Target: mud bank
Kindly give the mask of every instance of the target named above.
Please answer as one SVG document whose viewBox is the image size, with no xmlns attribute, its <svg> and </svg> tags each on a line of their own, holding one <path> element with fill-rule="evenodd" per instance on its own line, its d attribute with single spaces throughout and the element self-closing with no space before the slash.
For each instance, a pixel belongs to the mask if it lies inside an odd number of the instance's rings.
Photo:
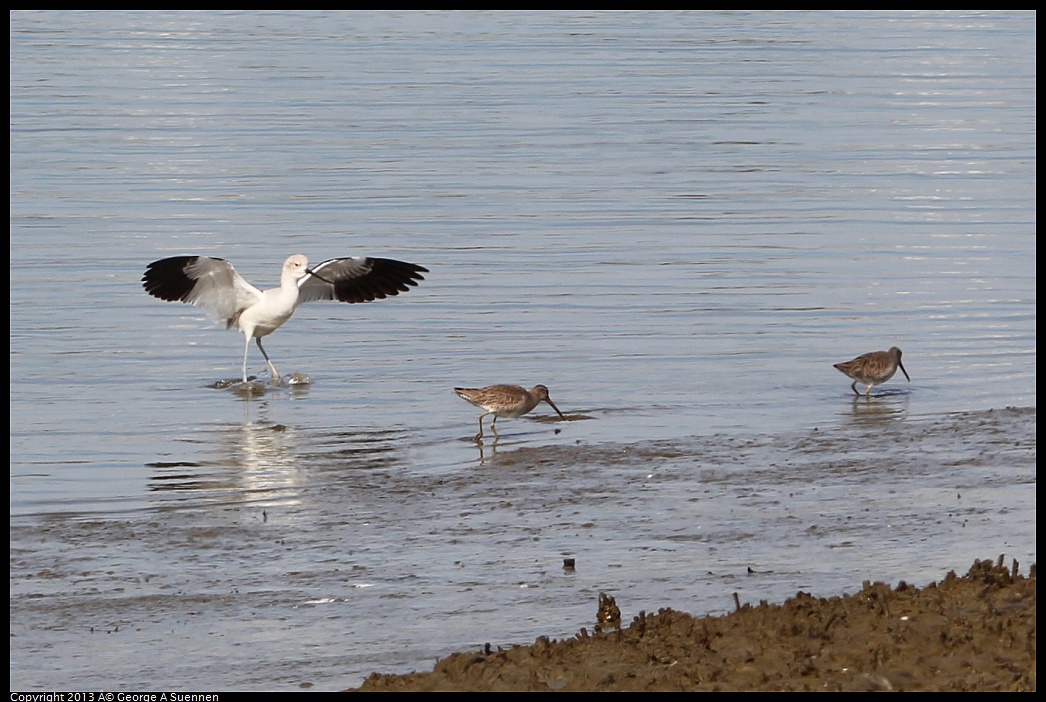
<svg viewBox="0 0 1046 702">
<path fill-rule="evenodd" d="M 864 690 L 869 691 L 1034 691 L 1036 687 L 1036 568 L 1021 576 L 1017 562 L 1007 567 L 1001 559 L 976 561 L 964 577 L 950 571 L 941 581 L 921 587 L 865 582 L 856 594 L 822 599 L 802 591 L 782 604 L 739 603 L 736 611 L 722 617 L 698 617 L 664 608 L 655 614 L 639 613 L 628 626 L 603 625 L 598 633 L 582 629 L 575 637 L 557 642 L 540 636 L 533 645 L 455 654 L 439 661 L 432 672 L 397 675 L 371 674 L 358 691 L 792 691 Z"/>
</svg>

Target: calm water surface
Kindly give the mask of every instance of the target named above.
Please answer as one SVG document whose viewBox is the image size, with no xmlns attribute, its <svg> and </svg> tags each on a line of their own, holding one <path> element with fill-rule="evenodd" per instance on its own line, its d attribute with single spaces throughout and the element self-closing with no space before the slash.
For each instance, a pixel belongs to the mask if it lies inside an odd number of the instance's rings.
<svg viewBox="0 0 1046 702">
<path fill-rule="evenodd" d="M 420 669 L 450 650 L 571 635 L 593 623 L 599 591 L 614 593 L 626 618 L 665 605 L 697 613 L 726 611 L 741 599 L 783 599 L 799 589 L 835 595 L 869 578 L 923 583 L 998 553 L 1035 561 L 1036 62 L 1034 13 L 238 13 L 14 11 L 11 15 L 10 239 L 11 689 L 340 689 L 371 673 Z M 265 344 L 281 371 L 309 373 L 314 384 L 249 398 L 207 386 L 239 374 L 243 337 L 214 327 L 198 309 L 148 298 L 138 282 L 147 262 L 179 253 L 222 256 L 259 287 L 276 286 L 282 259 L 298 251 L 313 259 L 374 254 L 420 263 L 432 271 L 410 294 L 368 305 L 308 304 Z M 498 445 L 472 443 L 477 412 L 449 389 L 494 383 L 546 384 L 569 422 L 557 422 L 548 408 L 502 423 Z M 913 382 L 898 376 L 865 401 L 830 364 L 897 344 Z"/>
</svg>

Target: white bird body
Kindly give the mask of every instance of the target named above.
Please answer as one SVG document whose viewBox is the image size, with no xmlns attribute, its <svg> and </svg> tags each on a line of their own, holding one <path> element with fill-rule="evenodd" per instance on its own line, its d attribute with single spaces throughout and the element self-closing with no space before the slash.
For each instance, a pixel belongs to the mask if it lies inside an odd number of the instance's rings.
<svg viewBox="0 0 1046 702">
<path fill-rule="evenodd" d="M 330 259 L 310 270 L 305 255 L 294 254 L 283 263 L 280 287 L 263 291 L 250 284 L 224 259 L 200 256 L 183 256 L 164 259 L 150 263 L 141 281 L 149 294 L 164 300 L 185 302 L 201 308 L 213 318 L 226 324 L 226 328 L 238 327 L 245 337 L 242 381 L 247 382 L 247 358 L 250 340 L 254 338 L 266 361 L 275 384 L 280 376 L 261 343 L 261 338 L 272 333 L 286 323 L 300 303 L 318 300 L 336 300 L 353 303 L 381 299 L 407 291 L 421 280 L 427 269 L 413 264 L 387 259 L 362 257 Z"/>
<path fill-rule="evenodd" d="M 241 310 L 229 320 L 230 325 L 234 322 L 244 333 L 248 337 L 263 337 L 269 335 L 285 323 L 292 315 L 299 303 L 299 294 L 298 281 L 307 275 L 307 259 L 299 254 L 287 259 L 283 266 L 280 287 L 262 291 L 248 285 L 254 294 L 254 302 Z"/>
</svg>

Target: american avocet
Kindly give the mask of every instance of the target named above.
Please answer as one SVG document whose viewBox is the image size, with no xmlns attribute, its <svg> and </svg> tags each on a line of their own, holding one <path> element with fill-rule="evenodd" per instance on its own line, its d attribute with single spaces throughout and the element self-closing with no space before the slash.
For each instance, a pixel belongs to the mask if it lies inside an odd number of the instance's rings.
<svg viewBox="0 0 1046 702">
<path fill-rule="evenodd" d="M 851 387 L 856 396 L 861 396 L 855 385 L 859 382 L 867 386 L 865 395 L 869 396 L 873 386 L 883 384 L 894 376 L 899 367 L 910 383 L 910 378 L 901 361 L 902 353 L 898 347 L 892 347 L 887 351 L 879 351 L 867 353 L 857 357 L 850 361 L 836 364 L 833 366 L 854 380 Z"/>
<path fill-rule="evenodd" d="M 491 428 L 497 437 L 496 422 L 498 417 L 516 418 L 528 413 L 543 401 L 549 404 L 561 418 L 566 419 L 550 398 L 548 388 L 543 385 L 537 385 L 529 391 L 523 387 L 514 385 L 494 385 L 476 389 L 454 388 L 454 392 L 462 398 L 485 411 L 479 418 L 479 432 L 474 439 L 478 441 L 483 437 L 482 419 L 489 414 L 496 415 L 491 423 Z"/>
<path fill-rule="evenodd" d="M 181 256 L 162 259 L 149 264 L 142 279 L 145 290 L 151 295 L 166 301 L 182 301 L 199 307 L 228 328 L 238 327 L 244 335 L 243 383 L 247 382 L 247 357 L 250 341 L 254 337 L 266 361 L 274 384 L 278 384 L 280 376 L 262 345 L 262 337 L 272 333 L 289 319 L 299 304 L 317 300 L 334 300 L 351 303 L 372 301 L 405 292 L 422 280 L 427 268 L 391 259 L 361 257 L 329 259 L 309 269 L 307 256 L 297 254 L 289 257 L 283 264 L 280 287 L 262 291 L 249 283 L 224 259 L 202 256 Z"/>
</svg>

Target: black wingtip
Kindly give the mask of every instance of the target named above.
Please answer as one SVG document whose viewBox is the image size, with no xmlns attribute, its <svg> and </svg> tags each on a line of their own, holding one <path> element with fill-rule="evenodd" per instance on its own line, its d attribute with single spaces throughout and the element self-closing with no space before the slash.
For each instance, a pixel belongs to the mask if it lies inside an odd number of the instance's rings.
<svg viewBox="0 0 1046 702">
<path fill-rule="evenodd" d="M 196 284 L 185 272 L 185 269 L 198 259 L 198 256 L 176 256 L 155 261 L 149 264 L 142 278 L 143 287 L 147 293 L 162 300 L 169 301 L 184 301 Z"/>
<path fill-rule="evenodd" d="M 414 264 L 393 259 L 371 258 L 367 260 L 371 269 L 365 275 L 355 278 L 337 281 L 335 287 L 336 300 L 352 303 L 365 302 L 383 299 L 407 292 L 424 279 L 423 273 L 430 272 L 427 268 Z"/>
</svg>

